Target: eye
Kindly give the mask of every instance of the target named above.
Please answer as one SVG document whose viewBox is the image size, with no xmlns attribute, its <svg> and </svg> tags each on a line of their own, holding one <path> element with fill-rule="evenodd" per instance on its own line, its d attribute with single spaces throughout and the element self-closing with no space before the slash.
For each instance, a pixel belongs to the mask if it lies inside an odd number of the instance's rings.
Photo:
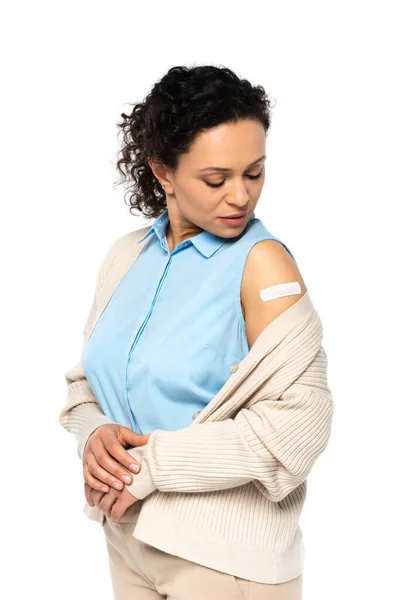
<svg viewBox="0 0 400 600">
<path fill-rule="evenodd" d="M 262 174 L 262 168 L 260 172 L 260 173 L 256 175 L 252 176 L 253 175 L 247 175 L 248 178 L 254 180 L 260 178 Z"/>
<path fill-rule="evenodd" d="M 218 188 L 222 186 L 224 184 L 225 180 L 224 179 L 221 183 L 217 184 L 212 184 L 208 182 L 205 182 L 207 186 L 214 188 Z M 258 179 L 261 177 L 263 170 L 261 169 L 260 173 L 256 175 L 246 175 L 249 179 L 254 180 Z"/>
<path fill-rule="evenodd" d="M 222 186 L 225 180 L 220 183 L 218 184 L 212 184 L 208 182 L 203 182 L 208 186 L 214 188 L 218 188 Z"/>
</svg>

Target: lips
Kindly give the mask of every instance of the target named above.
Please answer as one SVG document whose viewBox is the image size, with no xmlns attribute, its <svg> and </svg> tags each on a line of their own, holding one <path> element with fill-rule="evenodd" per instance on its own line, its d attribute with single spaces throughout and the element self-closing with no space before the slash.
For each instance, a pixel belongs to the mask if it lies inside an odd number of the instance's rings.
<svg viewBox="0 0 400 600">
<path fill-rule="evenodd" d="M 238 226 L 242 225 L 245 221 L 246 219 L 247 213 L 246 213 L 239 217 L 221 217 L 224 223 L 233 226 Z"/>
</svg>

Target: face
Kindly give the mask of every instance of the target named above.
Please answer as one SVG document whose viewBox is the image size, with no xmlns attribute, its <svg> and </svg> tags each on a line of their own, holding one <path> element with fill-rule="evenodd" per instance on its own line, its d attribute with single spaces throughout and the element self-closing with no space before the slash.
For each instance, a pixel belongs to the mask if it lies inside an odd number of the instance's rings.
<svg viewBox="0 0 400 600">
<path fill-rule="evenodd" d="M 236 123 L 223 124 L 198 135 L 187 153 L 181 155 L 178 168 L 174 174 L 166 170 L 163 175 L 156 173 L 166 192 L 168 210 L 172 227 L 177 231 L 180 237 L 184 238 L 204 230 L 226 238 L 238 236 L 246 226 L 259 200 L 265 179 L 265 132 L 261 122 L 254 120 L 243 120 Z M 223 218 L 238 213 L 246 213 L 244 220 L 228 221 Z"/>
</svg>

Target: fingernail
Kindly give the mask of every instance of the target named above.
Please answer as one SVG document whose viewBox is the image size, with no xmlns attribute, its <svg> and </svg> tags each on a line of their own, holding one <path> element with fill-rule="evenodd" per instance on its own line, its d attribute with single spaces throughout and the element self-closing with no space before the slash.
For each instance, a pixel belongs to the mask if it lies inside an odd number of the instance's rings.
<svg viewBox="0 0 400 600">
<path fill-rule="evenodd" d="M 122 483 L 116 482 L 115 482 L 112 484 L 115 489 L 121 490 L 123 486 Z"/>
<path fill-rule="evenodd" d="M 131 482 L 131 478 L 127 475 L 124 475 L 121 477 L 124 482 L 128 484 Z"/>
<path fill-rule="evenodd" d="M 101 487 L 102 491 L 107 492 L 108 492 L 108 488 L 104 486 Z"/>
<path fill-rule="evenodd" d="M 131 470 L 133 470 L 136 474 L 139 470 L 139 469 L 138 465 L 137 465 L 133 463 L 130 466 Z"/>
</svg>

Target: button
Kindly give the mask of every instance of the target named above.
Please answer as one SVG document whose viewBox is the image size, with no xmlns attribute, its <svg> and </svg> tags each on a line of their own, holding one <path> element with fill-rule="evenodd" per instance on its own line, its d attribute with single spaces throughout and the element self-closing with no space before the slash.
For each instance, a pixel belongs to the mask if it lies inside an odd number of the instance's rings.
<svg viewBox="0 0 400 600">
<path fill-rule="evenodd" d="M 238 370 L 239 364 L 236 362 L 234 362 L 231 366 L 231 373 L 233 373 L 237 371 Z"/>
<path fill-rule="evenodd" d="M 197 412 L 193 414 L 192 419 L 193 420 L 195 420 L 198 415 L 199 415 L 201 411 L 197 411 Z"/>
</svg>

